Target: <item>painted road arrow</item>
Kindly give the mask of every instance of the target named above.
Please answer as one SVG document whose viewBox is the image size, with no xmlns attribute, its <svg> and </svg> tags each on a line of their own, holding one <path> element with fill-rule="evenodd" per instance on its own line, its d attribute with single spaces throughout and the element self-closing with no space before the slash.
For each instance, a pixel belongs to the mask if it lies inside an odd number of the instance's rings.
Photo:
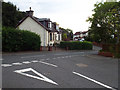
<svg viewBox="0 0 120 90">
<path fill-rule="evenodd" d="M 31 68 L 26 68 L 28 69 L 15 70 L 14 72 L 18 73 L 22 75 L 26 76 L 40 80 L 53 84 L 58 85 L 57 83 L 51 80 L 43 75 L 39 73 L 33 69 Z M 32 74 L 29 74 L 25 73 L 29 71 L 31 71 L 38 75 L 38 76 L 30 75 Z M 39 75 L 41 77 L 38 77 Z"/>
</svg>

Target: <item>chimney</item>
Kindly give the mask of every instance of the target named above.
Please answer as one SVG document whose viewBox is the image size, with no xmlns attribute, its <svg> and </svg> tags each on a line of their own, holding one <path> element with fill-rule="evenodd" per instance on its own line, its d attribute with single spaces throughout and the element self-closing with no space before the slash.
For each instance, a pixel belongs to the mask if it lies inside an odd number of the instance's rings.
<svg viewBox="0 0 120 90">
<path fill-rule="evenodd" d="M 29 11 L 26 11 L 26 15 L 29 16 L 27 15 L 32 16 L 33 16 L 33 12 L 35 11 L 31 10 L 31 6 Z"/>
</svg>

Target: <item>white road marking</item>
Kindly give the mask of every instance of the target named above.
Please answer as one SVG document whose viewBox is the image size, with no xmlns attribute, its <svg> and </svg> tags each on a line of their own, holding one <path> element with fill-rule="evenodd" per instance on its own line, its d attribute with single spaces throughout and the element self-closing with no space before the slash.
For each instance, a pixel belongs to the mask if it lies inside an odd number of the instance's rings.
<svg viewBox="0 0 120 90">
<path fill-rule="evenodd" d="M 21 65 L 23 64 L 18 62 L 16 63 L 12 63 L 12 65 Z"/>
<path fill-rule="evenodd" d="M 61 57 L 64 58 L 66 57 Z"/>
<path fill-rule="evenodd" d="M 80 55 L 84 57 L 86 55 Z"/>
<path fill-rule="evenodd" d="M 3 60 L 1 57 L 0 60 Z"/>
<path fill-rule="evenodd" d="M 40 61 L 35 60 L 34 61 L 30 61 L 34 63 L 38 62 Z"/>
<path fill-rule="evenodd" d="M 57 85 L 59 85 L 57 83 L 51 80 L 43 75 L 39 73 L 33 69 L 31 68 L 26 68 L 28 69 L 17 70 L 13 71 L 20 74 L 26 76 L 40 80 L 50 83 Z M 31 75 L 24 72 L 29 72 L 27 71 L 31 71 L 38 75 L 38 76 Z M 41 76 L 43 78 L 40 78 Z M 38 77 L 39 75 L 40 77 Z"/>
<path fill-rule="evenodd" d="M 86 53 L 84 52 L 79 52 L 82 53 Z"/>
<path fill-rule="evenodd" d="M 71 57 L 73 56 L 69 56 L 67 57 Z"/>
<path fill-rule="evenodd" d="M 46 60 L 50 60 L 48 57 Z"/>
<path fill-rule="evenodd" d="M 13 65 L 7 64 L 1 64 L 2 67 L 11 67 Z"/>
<path fill-rule="evenodd" d="M 26 64 L 32 63 L 28 61 L 25 61 L 21 63 Z"/>
<path fill-rule="evenodd" d="M 40 61 L 39 62 L 50 66 L 57 67 L 59 67 L 53 64 L 48 63 Z"/>
<path fill-rule="evenodd" d="M 33 55 L 35 56 L 30 56 L 20 57 L 23 58 L 28 58 L 35 57 L 46 56 L 44 55 Z"/>
<path fill-rule="evenodd" d="M 65 56 L 67 58 L 70 56 Z"/>
<path fill-rule="evenodd" d="M 73 57 L 76 56 L 80 56 L 78 55 L 72 55 Z"/>
<path fill-rule="evenodd" d="M 58 57 L 56 58 L 60 58 L 62 57 Z"/>
<path fill-rule="evenodd" d="M 65 55 L 63 54 L 53 54 L 56 55 Z"/>
<path fill-rule="evenodd" d="M 108 88 L 112 90 L 117 90 L 113 88 L 100 82 L 86 76 L 78 73 L 77 72 L 73 72 L 73 73 L 86 79 L 100 85 L 104 87 Z"/>
</svg>

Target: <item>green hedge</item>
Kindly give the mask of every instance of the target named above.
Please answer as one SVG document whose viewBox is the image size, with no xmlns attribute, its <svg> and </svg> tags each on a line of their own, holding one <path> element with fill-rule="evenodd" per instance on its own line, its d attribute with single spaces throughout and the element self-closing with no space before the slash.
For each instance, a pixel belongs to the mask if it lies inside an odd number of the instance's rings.
<svg viewBox="0 0 120 90">
<path fill-rule="evenodd" d="M 40 46 L 40 42 L 41 44 L 40 40 L 40 36 L 32 32 L 28 31 L 15 29 L 13 28 L 9 28 L 3 27 L 2 30 L 2 51 L 12 52 L 13 51 L 20 51 L 35 50 L 39 50 Z"/>
<path fill-rule="evenodd" d="M 69 50 L 92 50 L 93 46 L 91 42 L 85 41 L 82 42 L 78 41 L 63 41 L 61 42 L 60 43 L 60 47 L 62 48 L 66 48 L 67 46 Z"/>
</svg>

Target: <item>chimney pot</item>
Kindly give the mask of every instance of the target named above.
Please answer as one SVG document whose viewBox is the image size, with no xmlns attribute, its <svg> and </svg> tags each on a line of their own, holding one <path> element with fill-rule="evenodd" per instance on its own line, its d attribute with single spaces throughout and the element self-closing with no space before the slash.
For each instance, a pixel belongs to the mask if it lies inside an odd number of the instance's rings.
<svg viewBox="0 0 120 90">
<path fill-rule="evenodd" d="M 35 11 L 31 10 L 31 6 L 29 11 L 26 11 L 26 15 L 29 16 L 27 15 L 32 16 L 33 16 L 33 12 Z"/>
</svg>

